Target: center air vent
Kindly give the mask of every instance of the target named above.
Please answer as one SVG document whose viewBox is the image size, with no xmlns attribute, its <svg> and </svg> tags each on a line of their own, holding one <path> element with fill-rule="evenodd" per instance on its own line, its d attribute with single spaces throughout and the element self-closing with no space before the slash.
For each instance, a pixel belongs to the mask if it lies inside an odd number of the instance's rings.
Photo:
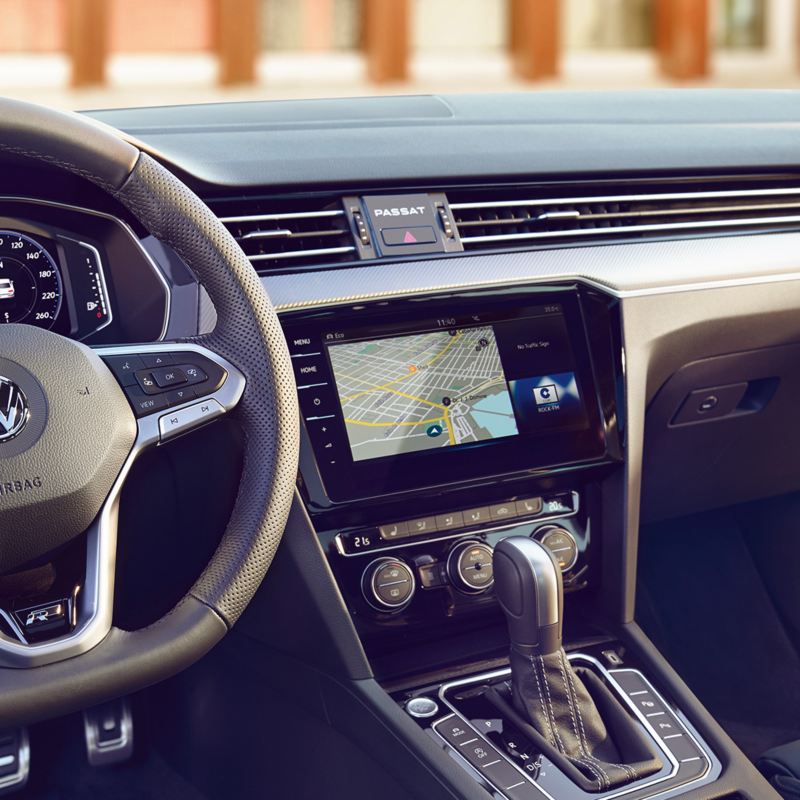
<svg viewBox="0 0 800 800">
<path fill-rule="evenodd" d="M 358 259 L 355 243 L 341 201 L 312 205 L 308 202 L 299 201 L 282 207 L 273 200 L 263 201 L 247 199 L 218 201 L 209 203 L 259 272 L 286 271 L 295 267 L 322 266 Z"/>
<path fill-rule="evenodd" d="M 800 228 L 800 190 L 792 188 L 633 194 L 537 198 L 520 193 L 517 197 L 480 194 L 449 193 L 450 207 L 465 250 L 532 246 L 537 243 L 589 240 L 630 239 L 658 236 L 673 236 L 685 238 L 694 234 L 791 229 Z"/>
</svg>

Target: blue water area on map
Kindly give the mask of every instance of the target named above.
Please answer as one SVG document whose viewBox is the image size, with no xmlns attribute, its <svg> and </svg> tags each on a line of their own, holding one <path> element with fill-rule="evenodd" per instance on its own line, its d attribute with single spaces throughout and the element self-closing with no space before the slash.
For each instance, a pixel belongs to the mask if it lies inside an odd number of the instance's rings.
<svg viewBox="0 0 800 800">
<path fill-rule="evenodd" d="M 510 399 L 508 393 L 502 392 L 484 398 L 472 406 L 472 416 L 476 423 L 488 431 L 493 438 L 498 438 L 516 435 L 518 431 Z"/>
</svg>

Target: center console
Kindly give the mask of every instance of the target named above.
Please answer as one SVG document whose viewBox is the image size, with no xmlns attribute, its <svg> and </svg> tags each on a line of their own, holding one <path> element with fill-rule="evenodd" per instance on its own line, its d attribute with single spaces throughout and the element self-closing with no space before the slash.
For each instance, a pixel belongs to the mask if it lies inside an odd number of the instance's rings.
<svg viewBox="0 0 800 800">
<path fill-rule="evenodd" d="M 614 634 L 614 619 L 619 617 L 624 489 L 624 374 L 618 310 L 615 299 L 577 285 L 505 287 L 410 296 L 282 313 L 282 321 L 294 366 L 303 420 L 299 490 L 375 677 L 404 712 L 495 797 L 670 796 L 716 779 L 720 764 L 699 733 Z M 545 652 L 518 642 L 509 615 L 509 573 L 498 556 L 516 543 L 535 554 L 544 552 L 558 579 L 558 644 Z M 542 623 L 541 583 L 522 606 Z M 549 687 L 555 695 L 555 714 L 536 715 Z M 578 716 L 596 724 L 588 734 L 578 728 Z M 619 743 L 605 751 L 604 736 Z M 594 736 L 598 750 L 585 749 Z"/>
</svg>

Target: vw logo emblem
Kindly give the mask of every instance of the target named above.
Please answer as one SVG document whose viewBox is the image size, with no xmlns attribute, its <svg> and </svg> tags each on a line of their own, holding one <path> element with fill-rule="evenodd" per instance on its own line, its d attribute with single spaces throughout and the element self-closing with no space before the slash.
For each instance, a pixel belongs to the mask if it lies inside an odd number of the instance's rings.
<svg viewBox="0 0 800 800">
<path fill-rule="evenodd" d="M 25 426 L 29 418 L 29 410 L 27 401 L 21 389 L 13 382 L 0 374 L 0 443 L 11 439 L 18 435 Z"/>
</svg>

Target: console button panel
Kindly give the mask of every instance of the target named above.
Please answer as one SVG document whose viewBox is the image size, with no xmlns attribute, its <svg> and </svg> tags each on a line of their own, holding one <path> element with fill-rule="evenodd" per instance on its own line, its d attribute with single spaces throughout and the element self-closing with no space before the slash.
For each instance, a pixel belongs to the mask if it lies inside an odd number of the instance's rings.
<svg viewBox="0 0 800 800">
<path fill-rule="evenodd" d="M 636 800 L 665 795 L 696 786 L 712 783 L 720 774 L 721 766 L 712 751 L 684 716 L 664 698 L 640 670 L 633 667 L 607 670 L 600 662 L 598 647 L 568 657 L 573 664 L 590 669 L 603 680 L 622 705 L 636 718 L 661 754 L 663 765 L 658 773 L 609 793 L 593 795 L 579 789 L 537 750 L 536 746 L 508 720 L 497 719 L 497 708 L 482 696 L 487 685 L 505 686 L 511 672 L 507 668 L 456 680 L 438 687 L 397 693 L 395 699 L 401 707 L 406 707 L 411 696 L 420 700 L 427 696 L 439 703 L 439 713 L 416 721 L 481 784 L 495 797 L 513 800 L 548 797 L 588 798 L 593 796 L 623 796 Z"/>
<path fill-rule="evenodd" d="M 677 762 L 677 773 L 680 778 L 689 780 L 705 773 L 708 768 L 708 761 L 706 756 L 685 726 L 639 671 L 628 669 L 617 669 L 610 673 L 625 695 L 645 718 L 647 723 L 662 740 Z"/>
<path fill-rule="evenodd" d="M 372 528 L 338 534 L 336 541 L 337 549 L 344 555 L 360 554 L 367 550 L 380 550 L 388 544 L 396 543 L 400 540 L 430 537 L 435 534 L 457 535 L 479 528 L 496 527 L 505 523 L 511 524 L 515 521 L 542 518 L 553 519 L 574 514 L 578 507 L 578 495 L 574 492 L 562 492 L 556 494 L 518 499 L 494 505 L 477 507 L 432 516 L 428 516 L 388 523 Z"/>
</svg>

